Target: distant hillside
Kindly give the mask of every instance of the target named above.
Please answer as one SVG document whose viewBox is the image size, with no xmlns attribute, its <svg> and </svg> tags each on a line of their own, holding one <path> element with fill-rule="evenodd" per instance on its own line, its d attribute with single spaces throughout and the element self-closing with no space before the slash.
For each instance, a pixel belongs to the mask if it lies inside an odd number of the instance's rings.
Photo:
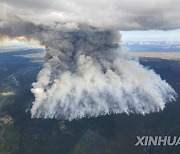
<svg viewBox="0 0 180 154">
<path fill-rule="evenodd" d="M 123 41 L 125 42 L 121 42 L 122 47 L 127 47 L 131 49 L 133 51 L 145 51 L 150 52 L 148 51 L 155 52 L 180 52 L 180 42 L 176 41 Z"/>
</svg>

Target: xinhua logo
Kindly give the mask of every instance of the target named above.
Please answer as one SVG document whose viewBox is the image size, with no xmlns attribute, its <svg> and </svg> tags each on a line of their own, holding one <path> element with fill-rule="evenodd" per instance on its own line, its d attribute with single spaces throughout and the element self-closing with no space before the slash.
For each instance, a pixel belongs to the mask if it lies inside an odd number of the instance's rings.
<svg viewBox="0 0 180 154">
<path fill-rule="evenodd" d="M 160 145 L 167 146 L 176 146 L 180 145 L 180 137 L 178 136 L 179 137 L 175 136 L 153 136 L 155 137 L 151 136 L 137 136 L 137 143 L 136 141 L 135 146 L 160 146 Z"/>
</svg>

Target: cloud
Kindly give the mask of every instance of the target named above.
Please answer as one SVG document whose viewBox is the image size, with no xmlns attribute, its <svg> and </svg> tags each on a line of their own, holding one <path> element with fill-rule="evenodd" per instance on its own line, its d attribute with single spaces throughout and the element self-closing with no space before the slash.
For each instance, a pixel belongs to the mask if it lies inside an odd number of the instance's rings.
<svg viewBox="0 0 180 154">
<path fill-rule="evenodd" d="M 79 23 L 107 29 L 126 30 L 135 30 L 160 29 L 164 30 L 175 29 L 180 28 L 180 2 L 177 0 L 136 0 L 138 1 L 130 0 L 98 0 L 100 1 L 92 0 L 78 0 L 74 1 L 66 0 L 55 0 L 51 1 L 47 0 L 26 0 L 26 3 L 22 0 L 8 0 L 4 1 L 0 0 L 1 13 L 0 17 L 5 16 L 6 13 L 12 16 L 16 13 L 16 16 L 32 23 L 52 25 L 56 23 Z M 11 19 L 8 16 L 6 19 L 7 20 Z"/>
</svg>

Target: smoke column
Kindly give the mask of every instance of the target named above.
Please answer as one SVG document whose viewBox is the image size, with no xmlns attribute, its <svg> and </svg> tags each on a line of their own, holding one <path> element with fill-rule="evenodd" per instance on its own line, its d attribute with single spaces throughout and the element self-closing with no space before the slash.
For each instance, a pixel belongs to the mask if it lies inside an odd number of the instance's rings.
<svg viewBox="0 0 180 154">
<path fill-rule="evenodd" d="M 130 113 L 147 114 L 153 112 L 157 112 L 164 109 L 166 102 L 175 100 L 176 94 L 169 84 L 153 71 L 145 68 L 136 60 L 133 59 L 127 52 L 122 50 L 119 45 L 120 40 L 120 36 L 119 32 L 101 30 L 97 30 L 93 28 L 89 28 L 88 30 L 81 29 L 73 31 L 64 32 L 54 31 L 47 32 L 41 35 L 40 41 L 46 46 L 46 61 L 43 68 L 38 75 L 37 82 L 33 83 L 32 93 L 36 96 L 31 110 L 32 118 L 52 118 L 72 120 L 84 117 L 95 117 L 102 115 L 113 113 L 115 114 L 122 113 Z"/>
</svg>

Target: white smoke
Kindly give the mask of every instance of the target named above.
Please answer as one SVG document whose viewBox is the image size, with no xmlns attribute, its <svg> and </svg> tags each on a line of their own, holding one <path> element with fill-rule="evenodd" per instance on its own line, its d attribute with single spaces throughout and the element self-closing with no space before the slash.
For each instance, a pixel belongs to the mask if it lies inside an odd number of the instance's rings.
<svg viewBox="0 0 180 154">
<path fill-rule="evenodd" d="M 149 70 L 145 68 L 136 61 L 131 58 L 128 53 L 124 52 L 117 44 L 120 38 L 119 33 L 104 31 L 97 31 L 93 30 L 85 31 L 79 31 L 62 33 L 52 33 L 48 34 L 51 39 L 45 40 L 43 42 L 47 47 L 46 63 L 44 64 L 44 68 L 40 71 L 37 82 L 33 83 L 33 87 L 32 91 L 35 97 L 35 101 L 31 109 L 32 117 L 41 118 L 61 118 L 70 120 L 86 116 L 90 117 L 114 113 L 136 113 L 145 114 L 161 110 L 163 110 L 166 102 L 175 100 L 176 93 L 166 81 L 162 80 L 159 75 L 155 74 L 153 70 Z"/>
</svg>

